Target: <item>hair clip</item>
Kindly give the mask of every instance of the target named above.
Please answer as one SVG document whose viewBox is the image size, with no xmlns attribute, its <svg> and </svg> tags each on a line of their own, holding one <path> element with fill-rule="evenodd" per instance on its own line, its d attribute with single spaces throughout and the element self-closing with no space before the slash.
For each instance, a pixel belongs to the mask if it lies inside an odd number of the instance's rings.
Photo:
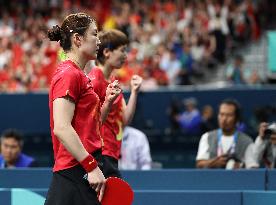
<svg viewBox="0 0 276 205">
<path fill-rule="evenodd" d="M 66 26 L 70 33 L 74 32 L 72 31 L 74 30 L 70 29 L 68 25 Z"/>
</svg>

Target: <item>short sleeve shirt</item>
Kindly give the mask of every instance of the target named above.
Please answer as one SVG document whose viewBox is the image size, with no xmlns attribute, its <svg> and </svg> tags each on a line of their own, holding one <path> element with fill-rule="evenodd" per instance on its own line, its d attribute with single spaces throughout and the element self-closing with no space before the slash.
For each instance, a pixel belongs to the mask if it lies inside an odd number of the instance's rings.
<svg viewBox="0 0 276 205">
<path fill-rule="evenodd" d="M 119 160 L 123 133 L 123 94 L 120 94 L 114 102 L 109 113 L 107 118 L 104 124 L 102 125 L 101 130 L 101 135 L 103 138 L 104 144 L 103 151 L 103 155 L 107 155 Z M 94 67 L 89 74 L 89 77 L 92 81 L 93 86 L 95 91 L 98 95 L 100 99 L 102 105 L 104 102 L 106 94 L 106 90 L 108 86 L 109 83 L 106 81 L 102 71 L 98 67 Z M 112 80 L 110 81 L 116 80 L 112 78 Z"/>
<path fill-rule="evenodd" d="M 78 66 L 71 61 L 68 60 L 61 63 L 58 67 L 52 79 L 49 94 L 50 122 L 51 131 L 53 146 L 55 162 L 53 170 L 56 171 L 66 169 L 74 166 L 78 164 L 78 162 L 67 150 L 59 140 L 53 133 L 54 124 L 53 115 L 53 101 L 58 98 L 62 98 L 68 96 L 75 102 L 75 112 L 72 121 L 72 125 L 79 137 L 83 145 L 88 152 L 91 153 L 101 148 L 102 144 L 100 133 L 100 101 L 98 95 L 94 91 L 90 80 Z"/>
</svg>

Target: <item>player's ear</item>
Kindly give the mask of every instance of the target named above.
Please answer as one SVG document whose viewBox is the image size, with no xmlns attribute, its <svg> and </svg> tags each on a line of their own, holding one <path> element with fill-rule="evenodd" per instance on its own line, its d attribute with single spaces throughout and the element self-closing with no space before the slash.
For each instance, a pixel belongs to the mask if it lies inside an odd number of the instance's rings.
<svg viewBox="0 0 276 205">
<path fill-rule="evenodd" d="M 73 36 L 73 43 L 78 47 L 82 46 L 81 45 L 81 43 L 83 39 L 83 37 L 77 33 L 74 33 Z"/>
<path fill-rule="evenodd" d="M 110 54 L 110 52 L 111 52 L 109 48 L 104 48 L 103 53 L 103 54 L 105 58 L 109 58 Z"/>
</svg>

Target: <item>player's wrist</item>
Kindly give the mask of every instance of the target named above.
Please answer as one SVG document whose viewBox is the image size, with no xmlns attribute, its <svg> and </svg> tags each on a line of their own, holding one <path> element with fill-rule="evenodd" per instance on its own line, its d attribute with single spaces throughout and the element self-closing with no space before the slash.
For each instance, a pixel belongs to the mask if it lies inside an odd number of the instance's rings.
<svg viewBox="0 0 276 205">
<path fill-rule="evenodd" d="M 113 104 L 114 100 L 114 99 L 110 97 L 111 98 L 107 97 L 106 96 L 104 103 L 105 104 L 108 106 L 111 106 Z"/>
<path fill-rule="evenodd" d="M 139 89 L 133 88 L 131 90 L 131 94 L 136 95 L 138 95 Z"/>
<path fill-rule="evenodd" d="M 81 166 L 84 168 L 87 173 L 91 172 L 92 171 L 99 166 L 98 165 L 98 164 L 94 157 L 89 154 L 89 155 L 80 162 Z"/>
</svg>

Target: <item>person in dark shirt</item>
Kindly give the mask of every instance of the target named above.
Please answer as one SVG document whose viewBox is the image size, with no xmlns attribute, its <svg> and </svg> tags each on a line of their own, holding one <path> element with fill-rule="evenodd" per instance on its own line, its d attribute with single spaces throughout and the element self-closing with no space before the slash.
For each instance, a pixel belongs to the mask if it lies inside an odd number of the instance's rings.
<svg viewBox="0 0 276 205">
<path fill-rule="evenodd" d="M 23 144 L 23 140 L 21 135 L 17 130 L 13 129 L 8 129 L 3 132 L 1 136 L 1 145 L 0 164 L 0 168 L 10 168 L 29 167 L 33 167 L 37 166 L 36 161 L 31 157 L 23 153 L 22 152 Z"/>
</svg>

